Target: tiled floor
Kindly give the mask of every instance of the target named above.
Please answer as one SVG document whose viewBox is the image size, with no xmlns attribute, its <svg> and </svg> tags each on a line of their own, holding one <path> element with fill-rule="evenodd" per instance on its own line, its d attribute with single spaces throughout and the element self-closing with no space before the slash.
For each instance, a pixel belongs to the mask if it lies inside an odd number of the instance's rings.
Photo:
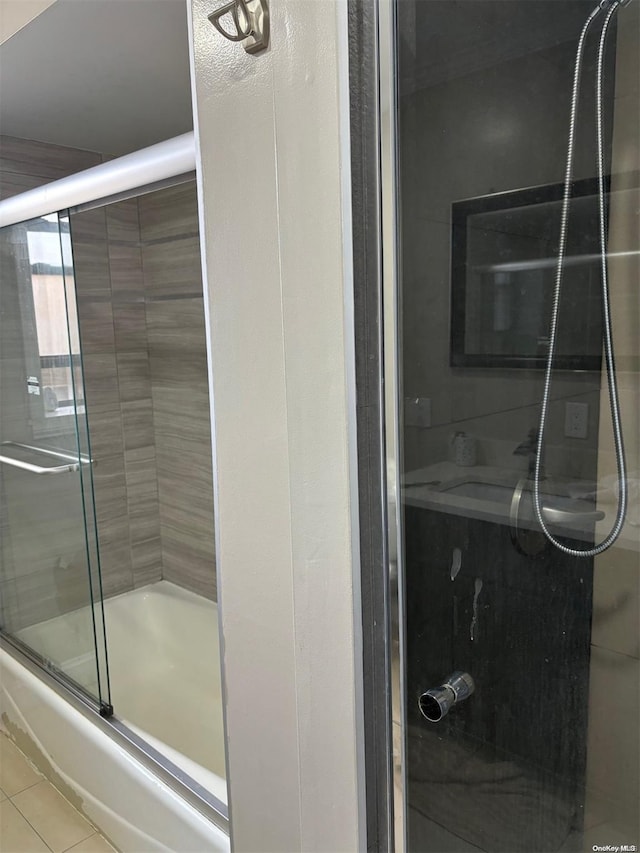
<svg viewBox="0 0 640 853">
<path fill-rule="evenodd" d="M 32 767 L 26 758 L 4 734 L 0 733 L 0 853 L 89 853 L 114 853 L 114 849 L 46 779 Z"/>
</svg>

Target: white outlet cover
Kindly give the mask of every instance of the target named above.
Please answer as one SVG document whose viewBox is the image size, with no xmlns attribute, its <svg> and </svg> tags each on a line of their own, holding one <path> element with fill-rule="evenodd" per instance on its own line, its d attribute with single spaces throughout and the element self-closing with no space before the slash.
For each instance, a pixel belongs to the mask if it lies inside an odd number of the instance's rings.
<svg viewBox="0 0 640 853">
<path fill-rule="evenodd" d="M 586 439 L 588 435 L 588 425 L 589 407 L 587 403 L 573 402 L 567 402 L 565 408 L 565 428 L 564 433 L 566 437 Z"/>
</svg>

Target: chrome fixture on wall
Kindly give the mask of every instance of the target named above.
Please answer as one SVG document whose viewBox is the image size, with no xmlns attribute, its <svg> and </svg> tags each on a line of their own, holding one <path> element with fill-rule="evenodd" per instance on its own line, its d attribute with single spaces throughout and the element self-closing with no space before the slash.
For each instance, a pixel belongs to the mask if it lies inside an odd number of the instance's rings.
<svg viewBox="0 0 640 853">
<path fill-rule="evenodd" d="M 232 0 L 210 14 L 208 18 L 217 31 L 227 39 L 233 42 L 244 42 L 244 47 L 247 53 L 257 53 L 267 48 L 269 44 L 270 29 L 269 10 L 267 0 Z M 234 32 L 228 31 L 222 23 L 222 19 L 226 16 L 230 16 L 234 28 Z"/>
<path fill-rule="evenodd" d="M 475 691 L 475 682 L 470 674 L 460 671 L 454 671 L 444 682 L 441 686 L 427 690 L 419 698 L 418 703 L 420 711 L 425 718 L 431 722 L 438 722 L 456 705 L 468 698 Z"/>
</svg>

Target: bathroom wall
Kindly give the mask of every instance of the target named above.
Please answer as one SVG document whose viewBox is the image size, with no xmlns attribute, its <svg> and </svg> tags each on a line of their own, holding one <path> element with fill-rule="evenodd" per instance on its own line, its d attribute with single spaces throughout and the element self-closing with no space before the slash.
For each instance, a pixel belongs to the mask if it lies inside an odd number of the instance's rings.
<svg viewBox="0 0 640 853">
<path fill-rule="evenodd" d="M 640 833 L 638 806 L 640 799 L 639 735 L 640 703 L 640 340 L 640 259 L 638 255 L 640 226 L 640 4 L 633 3 L 621 12 L 617 38 L 616 82 L 613 131 L 612 194 L 609 223 L 609 252 L 624 253 L 610 259 L 611 308 L 615 337 L 615 350 L 630 491 L 627 521 L 617 543 L 594 561 L 594 592 L 589 701 L 589 723 L 586 819 L 600 832 L 595 843 L 637 844 Z M 600 504 L 609 518 L 598 530 L 598 541 L 607 534 L 615 509 L 615 496 L 610 487 L 617 477 L 607 388 L 603 382 L 598 453 L 598 478 L 602 488 Z"/>
<path fill-rule="evenodd" d="M 3 624 L 13 630 L 76 608 L 87 602 L 89 593 L 82 510 L 77 481 L 64 477 L 35 477 L 3 464 L 0 468 L 0 487 L 3 491 L 2 504 L 6 516 L 1 519 L 2 574 L 0 591 Z M 31 269 L 23 233 L 11 249 L 3 244 L 0 295 L 0 386 L 2 390 L 0 428 L 0 439 L 36 444 L 44 440 L 35 435 L 31 397 L 27 395 L 26 376 L 38 370 L 39 365 L 34 366 L 31 344 L 34 328 L 25 328 L 26 316 L 20 305 L 20 294 L 29 292 L 31 285 Z M 0 198 L 4 198 L 97 164 L 101 155 L 2 136 L 0 140 Z M 39 536 L 34 536 L 33 519 L 40 519 Z M 66 434 L 56 438 L 55 444 L 65 446 Z M 42 457 L 35 456 L 27 461 L 41 465 Z"/>
<path fill-rule="evenodd" d="M 98 153 L 43 143 L 35 141 L 0 135 L 0 200 L 5 199 L 24 191 L 72 174 L 100 163 L 104 158 Z"/>
<path fill-rule="evenodd" d="M 154 439 L 157 465 L 162 572 L 164 578 L 216 600 L 212 483 L 213 479 L 207 362 L 196 186 L 193 182 L 143 196 L 139 200 L 140 234 L 145 287 L 149 366 L 152 398 Z"/>
<path fill-rule="evenodd" d="M 452 434 L 460 429 L 478 437 L 478 463 L 525 469 L 528 460 L 512 452 L 538 422 L 543 371 L 499 368 L 451 368 L 449 362 L 450 262 L 451 202 L 527 187 L 557 183 L 563 181 L 574 41 L 557 44 L 548 33 L 534 50 L 535 34 L 526 29 L 520 51 L 517 42 L 501 49 L 470 34 L 472 46 L 429 66 L 418 91 L 405 87 L 400 100 L 400 169 L 412 178 L 402 183 L 402 307 L 404 398 L 426 397 L 431 399 L 431 428 L 408 426 L 405 430 L 405 471 L 452 457 L 450 442 Z M 546 457 L 549 468 L 557 474 L 577 478 L 594 475 L 599 407 L 599 377 L 591 373 L 556 372 L 551 394 L 559 403 L 551 406 Z M 575 172 L 576 178 L 594 176 L 594 147 L 581 141 L 592 138 L 593 95 L 589 86 L 582 101 Z M 586 440 L 563 438 L 564 402 L 572 399 L 589 403 L 589 436 Z M 440 3 L 417 6 L 417 14 L 429 14 L 429 22 L 420 31 L 431 32 Z M 432 317 L 443 318 L 437 335 L 424 333 Z M 463 35 L 469 28 L 462 10 L 459 25 L 451 22 Z M 576 29 L 581 28 L 581 8 L 575 7 Z M 494 65 L 496 52 L 512 55 Z M 525 142 L 533 137 L 540 140 L 534 150 Z M 409 40 L 414 32 L 408 29 L 401 37 Z M 411 69 L 405 67 L 403 76 L 412 79 Z M 429 62 L 418 50 L 418 61 Z"/>
<path fill-rule="evenodd" d="M 71 217 L 75 277 L 92 454 L 96 461 L 94 481 L 104 595 L 115 594 L 161 579 L 160 529 L 151 387 L 137 203 L 136 199 L 76 214 Z"/>
<path fill-rule="evenodd" d="M 219 574 L 224 645 L 224 670 L 232 844 L 235 850 L 357 851 L 366 849 L 361 706 L 361 617 L 357 517 L 352 269 L 350 230 L 350 173 L 346 3 L 329 1 L 301 2 L 275 0 L 270 4 L 271 48 L 254 56 L 211 32 L 209 0 L 193 0 L 190 21 L 196 135 L 205 256 L 215 429 Z"/>
<path fill-rule="evenodd" d="M 214 542 L 211 443 L 196 191 L 194 181 L 72 216 L 75 267 L 92 447 L 96 460 L 96 499 L 106 595 L 165 578 L 212 599 L 216 599 Z"/>
<path fill-rule="evenodd" d="M 216 596 L 211 453 L 206 355 L 195 183 L 141 197 L 126 201 L 71 216 L 76 287 L 94 471 L 95 497 L 104 593 L 108 596 L 164 578 L 215 600 Z M 4 198 L 102 162 L 102 155 L 5 137 L 0 140 L 0 189 Z M 88 598 L 82 572 L 74 580 L 55 578 L 51 566 L 42 566 L 42 581 L 51 593 L 38 595 L 38 607 L 30 604 L 18 621 L 27 625 L 78 606 Z"/>
</svg>

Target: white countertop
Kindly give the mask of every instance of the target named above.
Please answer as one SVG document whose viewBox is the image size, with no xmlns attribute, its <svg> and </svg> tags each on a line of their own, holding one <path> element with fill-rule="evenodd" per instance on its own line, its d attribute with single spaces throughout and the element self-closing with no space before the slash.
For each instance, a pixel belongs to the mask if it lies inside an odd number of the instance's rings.
<svg viewBox="0 0 640 853">
<path fill-rule="evenodd" d="M 402 481 L 402 497 L 405 505 L 425 508 L 505 525 L 510 525 L 511 492 L 527 474 L 521 471 L 493 466 L 460 467 L 451 462 L 441 462 L 406 473 Z M 577 512 L 599 510 L 605 512 L 605 519 L 596 523 L 597 541 L 601 541 L 607 534 L 614 520 L 616 509 L 616 496 L 611 492 L 599 490 L 597 504 L 592 500 L 584 500 L 584 496 L 595 491 L 595 484 L 579 481 L 566 481 L 552 479 L 541 482 L 541 492 L 550 496 L 550 503 L 555 498 Z M 640 553 L 640 514 L 637 495 L 630 493 L 629 512 L 616 546 Z M 523 495 L 520 516 L 520 525 L 536 530 L 538 525 L 533 513 L 531 485 Z M 555 528 L 558 535 L 582 539 L 582 531 L 588 530 L 591 525 L 574 524 Z"/>
</svg>

